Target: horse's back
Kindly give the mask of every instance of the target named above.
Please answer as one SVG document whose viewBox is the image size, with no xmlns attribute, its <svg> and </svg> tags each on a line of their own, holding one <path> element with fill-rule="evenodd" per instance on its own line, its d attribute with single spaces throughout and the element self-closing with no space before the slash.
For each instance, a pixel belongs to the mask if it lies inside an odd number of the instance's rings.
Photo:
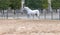
<svg viewBox="0 0 60 35">
<path fill-rule="evenodd" d="M 38 12 L 39 14 L 39 10 L 34 10 L 32 11 L 37 13 Z"/>
</svg>

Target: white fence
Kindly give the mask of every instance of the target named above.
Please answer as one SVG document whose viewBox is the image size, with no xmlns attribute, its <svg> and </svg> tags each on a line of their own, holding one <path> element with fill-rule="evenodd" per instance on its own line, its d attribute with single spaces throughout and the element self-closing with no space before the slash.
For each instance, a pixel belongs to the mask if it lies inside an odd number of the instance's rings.
<svg viewBox="0 0 60 35">
<path fill-rule="evenodd" d="M 23 13 L 19 11 L 21 10 L 14 10 L 16 11 L 12 10 L 3 10 L 5 11 L 1 10 L 0 11 L 0 19 L 15 19 L 24 18 L 28 18 L 29 19 L 26 14 L 26 12 L 25 12 L 22 14 Z M 60 10 L 58 8 L 57 10 L 53 9 L 52 12 L 50 12 L 47 10 L 43 10 L 41 11 L 40 9 L 40 18 L 38 19 L 50 19 L 54 20 L 52 19 L 59 20 L 60 20 Z M 37 17 L 33 18 L 31 19 L 36 19 Z"/>
</svg>

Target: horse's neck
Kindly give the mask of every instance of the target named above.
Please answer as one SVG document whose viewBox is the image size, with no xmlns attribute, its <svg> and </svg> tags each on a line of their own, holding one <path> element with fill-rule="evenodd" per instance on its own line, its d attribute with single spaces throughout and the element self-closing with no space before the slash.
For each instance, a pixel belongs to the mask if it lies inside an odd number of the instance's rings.
<svg viewBox="0 0 60 35">
<path fill-rule="evenodd" d="M 29 8 L 27 8 L 27 11 L 33 11 Z"/>
<path fill-rule="evenodd" d="M 30 8 L 29 11 L 32 11 Z"/>
</svg>

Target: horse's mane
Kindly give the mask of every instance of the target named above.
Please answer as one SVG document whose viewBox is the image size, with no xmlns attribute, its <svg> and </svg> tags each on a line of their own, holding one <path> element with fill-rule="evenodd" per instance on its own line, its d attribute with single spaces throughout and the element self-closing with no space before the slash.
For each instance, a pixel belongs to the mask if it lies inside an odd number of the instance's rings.
<svg viewBox="0 0 60 35">
<path fill-rule="evenodd" d="M 25 9 L 30 10 L 32 10 L 28 7 L 24 7 Z"/>
</svg>

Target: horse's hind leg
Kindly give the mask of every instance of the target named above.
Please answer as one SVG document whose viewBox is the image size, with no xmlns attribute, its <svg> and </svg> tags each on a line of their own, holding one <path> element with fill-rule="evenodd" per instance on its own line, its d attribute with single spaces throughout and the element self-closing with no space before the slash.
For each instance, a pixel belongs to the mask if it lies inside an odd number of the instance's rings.
<svg viewBox="0 0 60 35">
<path fill-rule="evenodd" d="M 37 17 L 40 18 L 40 14 L 37 14 Z"/>
<path fill-rule="evenodd" d="M 36 14 L 35 14 L 36 16 L 38 15 Z"/>
<path fill-rule="evenodd" d="M 28 19 L 30 16 L 28 13 L 27 15 Z"/>
</svg>

